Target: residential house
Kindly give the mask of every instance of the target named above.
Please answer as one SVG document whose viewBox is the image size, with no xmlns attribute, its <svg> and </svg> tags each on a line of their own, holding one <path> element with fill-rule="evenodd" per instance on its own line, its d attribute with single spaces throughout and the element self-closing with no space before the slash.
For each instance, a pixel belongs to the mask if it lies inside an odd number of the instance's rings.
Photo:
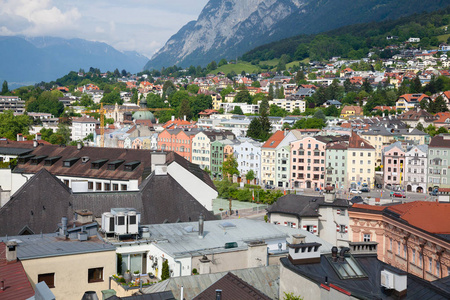
<svg viewBox="0 0 450 300">
<path fill-rule="evenodd" d="M 180 155 L 188 161 L 192 161 L 192 147 L 193 139 L 200 130 L 194 129 L 186 129 L 179 128 L 175 129 L 166 129 L 158 135 L 158 150 L 167 151 L 173 151 Z"/>
<path fill-rule="evenodd" d="M 342 108 L 340 117 L 345 119 L 349 119 L 363 116 L 363 108 L 359 106 L 351 106 L 347 105 Z"/>
<path fill-rule="evenodd" d="M 377 167 L 381 166 L 383 162 L 383 158 L 382 153 L 384 147 L 389 145 L 395 141 L 395 137 L 393 133 L 384 126 L 372 126 L 369 130 L 361 132 L 361 137 L 368 141 L 375 149 L 375 166 Z"/>
<path fill-rule="evenodd" d="M 433 124 L 434 121 L 438 119 L 437 117 L 431 114 L 426 111 L 419 108 L 418 110 L 412 109 L 409 110 L 405 112 L 398 116 L 398 119 L 402 121 L 408 125 L 409 126 L 413 128 L 417 127 L 418 123 L 421 123 L 423 126 L 425 128 L 432 124 Z"/>
<path fill-rule="evenodd" d="M 208 170 L 211 170 L 211 143 L 217 140 L 230 139 L 234 139 L 235 137 L 232 132 L 228 131 L 199 131 L 192 140 L 192 162 L 197 164 L 203 169 L 208 168 Z"/>
<path fill-rule="evenodd" d="M 269 101 L 269 105 L 275 105 L 282 109 L 283 109 L 291 113 L 296 109 L 300 111 L 301 112 L 305 112 L 306 108 L 306 101 L 302 100 L 297 100 L 279 99 L 276 99 Z"/>
<path fill-rule="evenodd" d="M 338 189 L 343 189 L 350 185 L 348 183 L 347 169 L 347 165 L 346 167 L 348 148 L 348 143 L 344 142 L 339 142 L 328 145 L 326 149 L 326 165 L 327 163 L 326 172 L 326 185 L 330 185 Z"/>
<path fill-rule="evenodd" d="M 376 252 L 377 244 L 367 242 L 351 243 L 349 247 L 344 247 L 340 249 L 333 247 L 331 251 L 323 252 L 321 243 L 305 243 L 303 236 L 293 236 L 288 246 L 289 252 L 288 257 L 280 258 L 280 280 L 279 299 L 283 298 L 286 294 L 299 295 L 305 299 L 365 299 L 372 297 L 377 299 L 420 298 L 424 296 L 428 298 L 445 299 L 450 297 L 445 279 L 431 284 L 411 274 L 407 274 L 398 268 L 390 266 L 376 258 Z"/>
<path fill-rule="evenodd" d="M 214 219 L 212 212 L 212 200 L 217 197 L 217 192 L 209 175 L 194 164 L 188 162 L 175 153 L 148 153 L 151 158 L 150 167 L 145 167 L 149 173 L 140 174 L 144 178 L 137 190 L 121 191 L 109 191 L 101 193 L 93 191 L 80 189 L 76 191 L 77 184 L 71 189 L 55 176 L 41 166 L 41 170 L 23 185 L 0 210 L 0 235 L 17 235 L 32 234 L 41 232 L 46 233 L 54 232 L 56 223 L 60 221 L 60 216 L 72 216 L 76 210 L 87 210 L 92 211 L 95 218 L 100 218 L 102 214 L 116 207 L 133 207 L 141 214 L 141 221 L 147 224 L 156 224 L 166 222 L 188 221 L 202 213 L 207 220 Z M 99 170 L 103 173 L 112 173 L 124 176 L 128 173 L 131 175 L 138 172 L 127 171 L 123 173 L 119 171 L 109 170 L 105 166 Z M 140 156 L 145 156 L 146 151 L 139 149 Z M 138 150 L 128 150 L 127 152 L 138 151 Z M 78 181 L 78 188 L 82 182 Z"/>
<path fill-rule="evenodd" d="M 275 170 L 275 187 L 282 188 L 286 189 L 290 187 L 290 146 L 288 145 L 283 146 L 279 145 L 279 146 L 275 148 L 276 165 Z"/>
<path fill-rule="evenodd" d="M 347 174 L 348 178 L 347 181 L 349 184 L 348 188 L 355 188 L 367 185 L 369 188 L 373 188 L 374 184 L 375 170 L 375 148 L 366 141 L 357 135 L 355 131 L 352 131 L 352 134 L 349 140 L 349 144 L 347 158 Z"/>
<path fill-rule="evenodd" d="M 396 109 L 404 111 L 413 109 L 420 108 L 420 102 L 424 100 L 429 101 L 431 100 L 431 98 L 425 94 L 405 94 L 400 96 L 398 100 L 396 102 Z"/>
<path fill-rule="evenodd" d="M 256 180 L 256 184 L 259 184 L 261 181 L 261 151 L 262 143 L 261 143 L 250 138 L 238 138 L 240 143 L 234 145 L 234 155 L 236 158 L 238 165 L 238 169 L 241 177 L 244 178 L 247 173 L 251 170 L 254 172 L 254 176 Z"/>
<path fill-rule="evenodd" d="M 261 161 L 261 178 L 262 184 L 273 186 L 275 185 L 276 176 L 275 172 L 276 168 L 276 149 L 280 143 L 284 141 L 285 137 L 285 132 L 281 131 L 277 131 L 262 145 L 261 150 L 262 154 Z"/>
<path fill-rule="evenodd" d="M 429 168 L 428 177 L 428 191 L 432 191 L 434 189 L 446 189 L 450 188 L 450 147 L 450 134 L 441 134 L 432 138 L 429 145 L 428 152 L 428 170 Z"/>
<path fill-rule="evenodd" d="M 2 274 L 0 293 L 0 298 L 6 300 L 25 299 L 29 299 L 35 294 L 32 286 L 28 278 L 25 270 L 21 261 L 17 259 L 17 241 L 11 240 L 4 242 L 0 242 L 0 274 Z"/>
<path fill-rule="evenodd" d="M 404 182 L 403 186 L 406 186 L 406 191 L 410 192 L 411 191 L 419 193 L 427 193 L 428 150 L 428 145 L 415 145 L 409 148 L 407 152 L 405 153 Z"/>
<path fill-rule="evenodd" d="M 99 129 L 100 123 L 97 119 L 89 117 L 80 117 L 78 118 L 74 118 L 72 119 L 71 138 L 72 141 L 81 141 L 89 135 L 91 134 L 94 135 L 95 129 Z"/>
<path fill-rule="evenodd" d="M 450 129 L 450 112 L 442 112 L 435 115 L 438 117 L 433 123 L 436 128 L 444 127 L 445 128 L 448 130 Z"/>
<path fill-rule="evenodd" d="M 342 103 L 336 100 L 328 100 L 324 103 L 324 107 L 328 107 L 333 105 L 338 109 L 340 109 L 342 105 Z"/>
<path fill-rule="evenodd" d="M 293 228 L 300 228 L 314 234 L 331 244 L 341 246 L 347 246 L 349 241 L 348 229 L 349 223 L 348 212 L 348 204 L 346 199 L 336 199 L 334 191 L 329 193 L 325 193 L 323 197 L 296 195 L 287 195 L 280 198 L 269 208 L 267 213 L 269 221 L 272 223 Z"/>
<path fill-rule="evenodd" d="M 378 259 L 388 264 L 398 268 L 408 273 L 428 281 L 432 281 L 450 276 L 450 256 L 449 251 L 450 243 L 448 236 L 450 227 L 448 215 L 450 211 L 450 205 L 446 203 L 419 201 L 409 202 L 409 203 L 386 206 L 374 206 L 362 204 L 355 204 L 349 209 L 350 225 L 350 237 L 353 242 L 369 241 L 378 243 L 377 251 Z"/>
<path fill-rule="evenodd" d="M 17 96 L 0 96 L 0 112 L 3 112 L 7 110 L 11 110 L 15 113 L 22 114 L 25 112 L 25 101 L 20 98 Z"/>
<path fill-rule="evenodd" d="M 383 149 L 383 165 L 384 183 L 385 187 L 396 190 L 403 190 L 405 186 L 404 180 L 405 174 L 405 151 L 403 150 L 401 142 L 396 142 L 388 146 Z"/>
<path fill-rule="evenodd" d="M 0 238 L 1 242 L 8 244 L 13 242 L 14 254 L 20 261 L 32 286 L 44 281 L 57 299 L 79 300 L 85 291 L 94 291 L 100 296 L 101 291 L 109 288 L 109 277 L 116 273 L 116 256 L 115 247 L 102 241 L 96 236 L 90 236 L 84 231 L 78 239 L 69 239 L 63 234 L 55 233 L 20 236 L 11 236 Z M 29 283 L 23 282 L 25 288 L 29 287 Z M 6 280 L 14 274 L 10 273 Z"/>
<path fill-rule="evenodd" d="M 447 105 L 448 110 L 450 110 L 450 91 L 446 91 L 441 94 L 441 95 L 446 103 Z"/>
</svg>

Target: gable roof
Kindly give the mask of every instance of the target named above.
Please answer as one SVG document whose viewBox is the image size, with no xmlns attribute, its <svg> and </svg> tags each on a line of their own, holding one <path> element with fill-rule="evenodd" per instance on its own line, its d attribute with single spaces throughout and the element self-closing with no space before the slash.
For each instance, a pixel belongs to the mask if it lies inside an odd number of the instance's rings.
<svg viewBox="0 0 450 300">
<path fill-rule="evenodd" d="M 2 280 L 4 280 L 5 288 L 3 291 L 0 291 L 0 298 L 4 300 L 28 299 L 34 295 L 34 291 L 29 281 L 26 273 L 21 262 L 18 259 L 14 262 L 7 262 L 6 257 L 6 244 L 0 241 L 0 274 L 2 274 Z"/>
<path fill-rule="evenodd" d="M 220 289 L 222 292 L 222 298 L 220 299 L 227 300 L 235 300 L 233 299 L 250 300 L 255 299 L 270 300 L 270 298 L 246 282 L 230 272 L 228 273 L 205 290 L 194 298 L 193 300 L 214 299 L 216 294 L 216 289 Z"/>
<path fill-rule="evenodd" d="M 429 145 L 429 147 L 440 148 L 450 148 L 450 134 L 445 134 L 447 135 L 441 134 L 438 135 L 433 137 L 430 142 Z"/>
<path fill-rule="evenodd" d="M 426 98 L 426 99 L 430 99 L 430 97 L 428 95 L 424 94 L 404 94 L 400 96 L 399 99 L 403 98 L 405 101 L 410 102 L 420 102 Z"/>
<path fill-rule="evenodd" d="M 26 182 L 11 198 L 4 206 L 0 208 L 0 236 L 9 235 L 17 235 L 26 226 L 35 233 L 45 232 L 54 232 L 57 228 L 57 223 L 60 222 L 62 216 L 69 216 L 73 215 L 73 209 L 71 206 L 70 197 L 71 193 L 69 188 L 53 175 L 49 173 L 46 169 L 42 169 L 38 173 Z"/>
<path fill-rule="evenodd" d="M 349 140 L 349 149 L 376 149 L 366 141 L 359 136 L 355 131 L 352 131 L 352 133 Z"/>
<path fill-rule="evenodd" d="M 345 114 L 350 112 L 353 111 L 355 112 L 355 115 L 362 115 L 363 113 L 363 108 L 359 106 L 351 106 L 347 105 L 343 107 L 341 111 L 341 114 Z"/>
<path fill-rule="evenodd" d="M 56 177 L 43 168 L 18 190 L 8 202 L 0 210 L 0 236 L 7 235 L 19 235 L 24 228 L 28 228 L 34 233 L 51 233 L 57 230 L 57 225 L 63 216 L 71 218 L 76 210 L 86 209 L 92 211 L 95 217 L 101 217 L 102 212 L 109 212 L 111 208 L 122 207 L 129 207 L 134 208 L 141 213 L 141 224 L 159 224 L 165 222 L 185 222 L 197 219 L 201 212 L 207 220 L 212 220 L 216 218 L 174 179 L 169 175 L 156 176 L 151 174 L 141 185 L 139 191 L 121 192 L 96 192 L 72 194 L 69 188 Z"/>
<path fill-rule="evenodd" d="M 348 207 L 347 200 L 343 199 L 337 199 L 332 203 L 328 203 L 324 201 L 324 197 L 309 196 L 289 194 L 281 197 L 268 209 L 268 214 L 277 213 L 282 213 L 295 215 L 299 218 L 304 217 L 319 217 L 320 215 L 317 209 L 321 206 L 329 206 L 344 207 Z"/>
<path fill-rule="evenodd" d="M 229 272 L 222 272 L 218 273 L 204 274 L 193 276 L 173 277 L 144 289 L 144 293 L 152 293 L 162 291 L 172 291 L 176 299 L 180 299 L 180 286 L 184 286 L 184 297 L 187 299 L 192 299 L 224 276 Z M 253 268 L 234 270 L 230 272 L 273 299 L 277 299 L 279 295 L 279 274 L 280 272 L 279 265 L 266 266 Z M 235 299 L 240 299 L 239 297 Z"/>
<path fill-rule="evenodd" d="M 262 148 L 270 148 L 275 149 L 283 140 L 285 138 L 284 131 L 278 130 L 262 145 Z"/>
</svg>

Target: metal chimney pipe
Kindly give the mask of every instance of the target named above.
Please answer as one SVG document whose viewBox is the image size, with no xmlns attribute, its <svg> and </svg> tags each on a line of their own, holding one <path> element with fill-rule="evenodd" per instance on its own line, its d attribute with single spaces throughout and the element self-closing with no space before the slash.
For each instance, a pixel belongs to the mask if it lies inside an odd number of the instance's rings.
<svg viewBox="0 0 450 300">
<path fill-rule="evenodd" d="M 81 300 L 99 300 L 97 295 L 95 291 L 86 291 L 83 296 Z"/>
<path fill-rule="evenodd" d="M 184 287 L 182 284 L 180 292 L 180 299 L 183 300 L 184 298 Z"/>
<path fill-rule="evenodd" d="M 221 300 L 222 294 L 222 290 L 218 289 L 216 291 L 216 300 Z"/>
<path fill-rule="evenodd" d="M 198 234 L 200 239 L 204 238 L 203 237 L 204 227 L 204 217 L 202 213 L 201 213 L 199 217 L 199 230 Z"/>
<path fill-rule="evenodd" d="M 5 288 L 5 281 L 3 278 L 0 282 L 0 291 L 3 291 Z"/>
</svg>

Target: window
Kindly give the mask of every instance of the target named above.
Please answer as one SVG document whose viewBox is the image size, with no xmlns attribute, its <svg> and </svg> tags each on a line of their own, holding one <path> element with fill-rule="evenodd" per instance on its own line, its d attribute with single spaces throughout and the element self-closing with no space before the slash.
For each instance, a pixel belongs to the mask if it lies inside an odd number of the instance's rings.
<svg viewBox="0 0 450 300">
<path fill-rule="evenodd" d="M 111 190 L 111 186 L 110 183 L 104 183 L 104 190 L 107 191 Z"/>
<path fill-rule="evenodd" d="M 371 240 L 371 234 L 364 234 L 363 239 L 364 242 L 370 242 Z"/>
<path fill-rule="evenodd" d="M 428 270 L 431 274 L 432 272 L 432 259 L 433 258 L 429 257 L 429 268 Z"/>
<path fill-rule="evenodd" d="M 423 258 L 423 254 L 421 253 L 419 253 L 419 266 L 422 267 Z"/>
<path fill-rule="evenodd" d="M 403 247 L 403 257 L 406 258 L 407 254 L 407 247 L 405 244 Z"/>
<path fill-rule="evenodd" d="M 416 250 L 414 249 L 412 249 L 412 261 L 415 265 L 416 261 Z"/>
<path fill-rule="evenodd" d="M 117 184 L 113 184 L 113 189 L 114 191 L 118 191 L 119 189 L 119 185 Z"/>
<path fill-rule="evenodd" d="M 438 276 L 439 278 L 440 274 L 440 264 L 437 260 L 436 263 L 436 276 Z"/>
<path fill-rule="evenodd" d="M 390 251 L 394 250 L 393 249 L 393 242 L 391 237 L 390 239 Z"/>
<path fill-rule="evenodd" d="M 100 182 L 96 182 L 96 190 L 102 190 L 102 183 Z"/>
<path fill-rule="evenodd" d="M 55 288 L 54 283 L 54 279 L 55 273 L 48 273 L 46 274 L 39 274 L 38 277 L 38 283 L 44 281 L 50 289 L 51 288 Z"/>
<path fill-rule="evenodd" d="M 401 245 L 399 241 L 397 243 L 398 248 L 397 246 L 397 254 L 400 255 L 401 251 Z"/>
<path fill-rule="evenodd" d="M 347 232 L 346 227 L 345 225 L 340 225 L 340 233 L 346 233 Z"/>
<path fill-rule="evenodd" d="M 64 180 L 64 184 L 67 186 L 69 186 L 69 180 Z"/>
<path fill-rule="evenodd" d="M 100 268 L 96 268 L 88 269 L 88 283 L 102 282 L 103 280 L 103 269 L 102 267 Z"/>
<path fill-rule="evenodd" d="M 93 182 L 92 181 L 88 181 L 88 190 L 93 190 Z"/>
</svg>

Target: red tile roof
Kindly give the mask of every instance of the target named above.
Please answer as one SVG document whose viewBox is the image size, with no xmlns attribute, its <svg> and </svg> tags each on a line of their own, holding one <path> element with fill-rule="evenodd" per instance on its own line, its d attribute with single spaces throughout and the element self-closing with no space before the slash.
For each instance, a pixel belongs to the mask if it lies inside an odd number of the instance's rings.
<svg viewBox="0 0 450 300">
<path fill-rule="evenodd" d="M 408 102 L 415 101 L 419 102 L 425 99 L 425 98 L 430 99 L 430 97 L 428 95 L 424 94 L 405 94 L 403 95 L 402 95 L 398 98 L 403 98 Z"/>
<path fill-rule="evenodd" d="M 276 148 L 281 142 L 284 138 L 285 137 L 284 133 L 285 132 L 280 130 L 276 132 L 263 144 L 262 148 Z"/>
<path fill-rule="evenodd" d="M 34 295 L 34 291 L 29 281 L 25 271 L 21 262 L 20 261 L 10 262 L 6 262 L 6 244 L 0 241 L 0 275 L 2 280 L 5 280 L 5 288 L 2 292 L 0 289 L 0 299 L 5 300 L 27 299 Z"/>
<path fill-rule="evenodd" d="M 391 206 L 388 209 L 399 214 L 401 219 L 406 221 L 413 226 L 423 229 L 431 233 L 440 234 L 450 234 L 450 204 L 448 203 L 431 202 L 423 201 L 416 201 L 408 203 Z"/>
<path fill-rule="evenodd" d="M 356 148 L 361 149 L 376 149 L 366 141 L 359 136 L 355 131 L 352 131 L 351 138 L 350 136 L 349 143 L 349 148 L 354 149 Z"/>
<path fill-rule="evenodd" d="M 357 208 L 369 210 L 380 211 L 384 211 L 382 210 L 386 209 L 386 206 L 379 206 L 364 204 L 354 204 L 353 203 L 352 208 Z"/>
</svg>

